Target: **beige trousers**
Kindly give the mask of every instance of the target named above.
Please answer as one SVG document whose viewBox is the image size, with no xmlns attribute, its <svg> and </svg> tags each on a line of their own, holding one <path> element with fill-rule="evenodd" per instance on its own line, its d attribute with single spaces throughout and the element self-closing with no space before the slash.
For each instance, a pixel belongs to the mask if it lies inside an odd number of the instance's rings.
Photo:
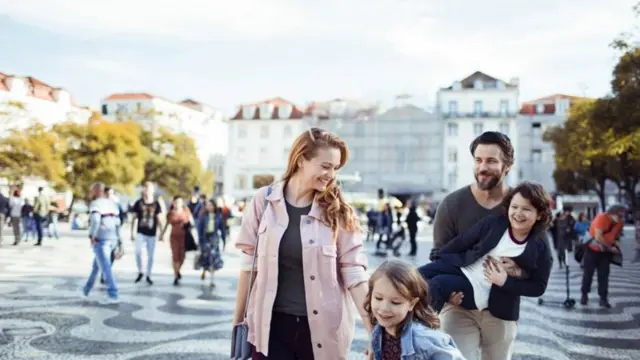
<svg viewBox="0 0 640 360">
<path fill-rule="evenodd" d="M 507 321 L 496 318 L 487 310 L 467 310 L 463 308 L 446 304 L 440 314 L 440 318 L 443 331 L 451 336 L 464 356 L 468 360 L 510 360 L 512 356 L 514 343 L 517 331 L 517 326 L 515 321 Z"/>
</svg>

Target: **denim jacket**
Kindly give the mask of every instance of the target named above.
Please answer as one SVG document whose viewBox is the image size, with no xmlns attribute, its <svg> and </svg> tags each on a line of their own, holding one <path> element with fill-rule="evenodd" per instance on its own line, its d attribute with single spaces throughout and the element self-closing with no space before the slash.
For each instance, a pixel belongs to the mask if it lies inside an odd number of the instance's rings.
<svg viewBox="0 0 640 360">
<path fill-rule="evenodd" d="M 209 220 L 210 216 L 211 216 L 209 212 L 204 212 L 198 219 L 196 224 L 198 236 L 201 242 L 206 238 L 206 233 Z M 226 235 L 226 230 L 224 226 L 224 220 L 221 213 L 216 213 L 214 223 L 214 231 L 216 235 L 220 232 L 220 236 L 223 240 Z"/>
<path fill-rule="evenodd" d="M 451 337 L 442 331 L 430 328 L 419 322 L 413 321 L 407 324 L 402 332 L 401 339 L 401 360 L 465 360 Z M 382 360 L 382 340 L 384 328 L 377 324 L 372 333 L 372 348 L 375 360 Z"/>
</svg>

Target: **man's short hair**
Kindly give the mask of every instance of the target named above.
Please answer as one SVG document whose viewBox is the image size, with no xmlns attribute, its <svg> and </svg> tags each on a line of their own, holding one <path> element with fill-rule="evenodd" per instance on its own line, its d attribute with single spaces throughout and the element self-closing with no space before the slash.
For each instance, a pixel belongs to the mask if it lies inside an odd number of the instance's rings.
<svg viewBox="0 0 640 360">
<path fill-rule="evenodd" d="M 513 165 L 514 161 L 514 149 L 509 137 L 502 133 L 494 131 L 487 131 L 480 135 L 471 143 L 470 147 L 470 151 L 473 157 L 475 155 L 475 151 L 478 145 L 482 144 L 485 145 L 497 145 L 501 149 L 503 156 L 503 160 L 508 166 Z"/>
<path fill-rule="evenodd" d="M 95 182 L 91 185 L 91 189 L 97 189 L 104 192 L 106 188 L 104 184 L 100 182 Z"/>
</svg>

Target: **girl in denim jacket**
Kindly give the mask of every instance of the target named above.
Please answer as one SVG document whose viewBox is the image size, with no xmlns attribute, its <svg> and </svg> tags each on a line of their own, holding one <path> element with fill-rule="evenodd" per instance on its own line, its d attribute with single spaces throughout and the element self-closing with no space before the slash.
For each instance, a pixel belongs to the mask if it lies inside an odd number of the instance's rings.
<svg viewBox="0 0 640 360">
<path fill-rule="evenodd" d="M 369 280 L 369 289 L 364 306 L 374 327 L 372 334 L 372 342 L 373 360 L 465 360 L 451 337 L 438 329 L 440 325 L 440 321 L 428 302 L 429 297 L 427 285 L 417 270 L 407 263 L 397 260 L 385 261 L 374 273 Z"/>
</svg>

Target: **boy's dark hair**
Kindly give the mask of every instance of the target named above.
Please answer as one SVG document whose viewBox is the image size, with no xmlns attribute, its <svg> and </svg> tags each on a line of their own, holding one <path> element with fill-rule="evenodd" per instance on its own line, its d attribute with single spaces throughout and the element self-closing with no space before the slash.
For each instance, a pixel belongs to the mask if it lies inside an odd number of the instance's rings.
<svg viewBox="0 0 640 360">
<path fill-rule="evenodd" d="M 108 193 L 111 189 L 112 191 L 112 187 L 110 186 L 105 186 L 104 191 L 106 193 Z"/>
<path fill-rule="evenodd" d="M 551 203 L 552 203 L 550 195 L 544 190 L 543 186 L 537 183 L 528 181 L 524 181 L 517 185 L 516 187 L 512 188 L 504 198 L 502 204 L 507 214 L 511 201 L 515 195 L 519 193 L 524 198 L 530 201 L 532 205 L 537 211 L 540 218 L 536 223 L 544 228 L 548 228 L 552 221 L 553 217 L 551 209 Z"/>
<path fill-rule="evenodd" d="M 478 145 L 482 144 L 485 145 L 497 145 L 501 149 L 503 156 L 503 160 L 505 164 L 509 166 L 513 165 L 514 161 L 514 149 L 509 137 L 503 133 L 492 131 L 487 131 L 477 137 L 473 141 L 470 146 L 470 151 L 473 157 L 475 155 L 475 151 Z"/>
</svg>

